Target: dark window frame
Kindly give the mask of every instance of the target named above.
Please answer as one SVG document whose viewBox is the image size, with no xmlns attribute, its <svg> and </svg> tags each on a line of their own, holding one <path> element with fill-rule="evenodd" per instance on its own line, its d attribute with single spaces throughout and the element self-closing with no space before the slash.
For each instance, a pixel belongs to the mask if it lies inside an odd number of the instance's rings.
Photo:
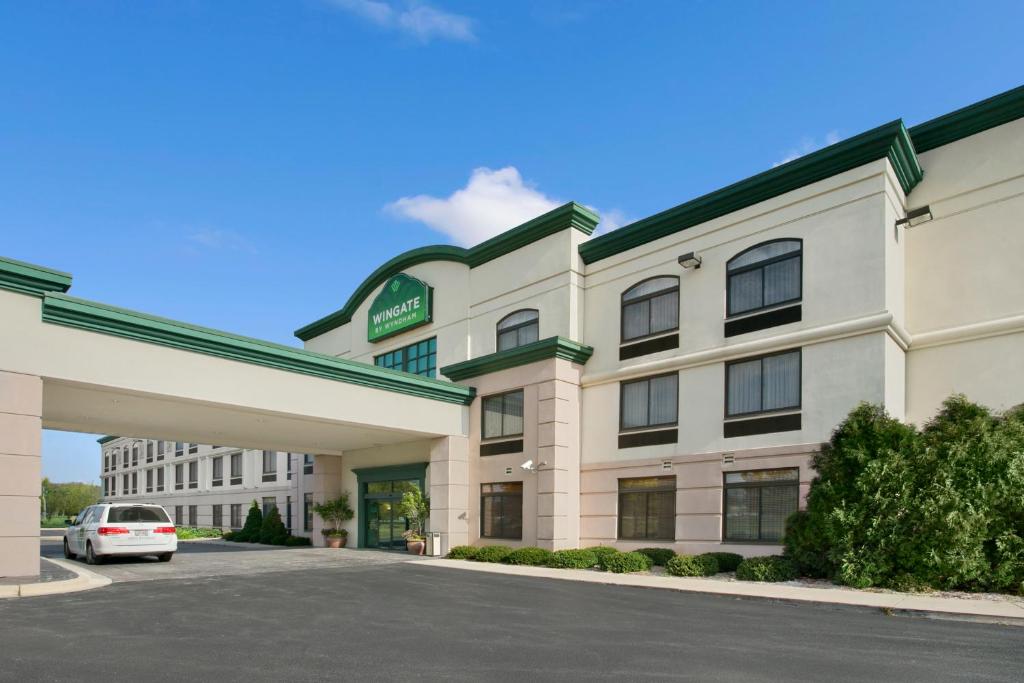
<svg viewBox="0 0 1024 683">
<path fill-rule="evenodd" d="M 678 427 L 679 411 L 679 371 L 675 371 L 628 380 L 620 381 L 619 412 L 619 434 L 659 429 L 667 429 Z M 628 428 L 624 427 L 624 413 L 625 403 L 624 398 L 625 386 L 642 382 L 649 382 L 650 380 L 669 376 L 676 376 L 676 397 L 674 415 L 675 419 L 671 422 L 652 424 Z M 650 391 L 648 385 L 648 418 L 650 415 Z"/>
<path fill-rule="evenodd" d="M 437 364 L 437 339 L 435 335 L 374 356 L 374 366 L 404 372 L 410 372 L 405 369 L 409 361 L 409 350 L 422 344 L 427 344 L 426 356 L 420 355 L 418 348 L 416 359 L 428 358 L 426 372 L 408 373 L 431 378 L 436 378 L 438 369 Z M 401 353 L 401 359 L 398 364 L 393 362 L 389 365 L 386 363 L 389 356 L 394 362 L 395 355 Z M 431 350 L 431 342 L 433 342 L 433 350 Z"/>
<path fill-rule="evenodd" d="M 312 475 L 314 468 L 314 457 L 310 454 L 303 454 L 303 475 Z"/>
<path fill-rule="evenodd" d="M 756 416 L 763 416 L 802 411 L 802 347 L 791 349 L 736 359 L 725 363 L 724 380 L 724 401 L 723 405 L 725 420 L 743 419 Z M 764 386 L 763 360 L 767 358 L 790 354 L 797 353 L 799 357 L 797 382 L 799 389 L 799 396 L 797 406 L 732 414 L 729 413 L 729 371 L 732 366 L 747 363 L 757 360 L 762 362 L 761 378 L 762 406 Z"/>
<path fill-rule="evenodd" d="M 487 442 L 498 441 L 508 439 L 522 438 L 524 433 L 525 425 L 525 393 L 523 388 L 519 388 L 481 397 L 481 408 L 480 412 L 481 418 L 481 442 Z M 516 433 L 504 433 L 505 411 L 505 397 L 514 394 L 522 394 L 522 399 L 523 417 L 522 415 L 523 429 Z M 486 414 L 483 404 L 487 399 L 502 398 L 502 434 L 495 436 L 485 436 Z"/>
<path fill-rule="evenodd" d="M 778 238 L 756 244 L 737 253 L 726 262 L 726 320 L 733 319 L 802 302 L 803 286 L 803 238 Z M 731 278 L 755 270 L 761 270 L 770 265 L 791 259 L 800 259 L 799 293 L 796 297 L 785 300 L 735 313 L 731 312 L 732 297 L 731 292 Z M 731 270 L 729 264 L 749 252 L 773 243 L 794 242 L 799 244 L 800 250 L 773 257 Z M 763 273 L 761 278 L 762 296 L 764 302 L 764 278 Z"/>
<path fill-rule="evenodd" d="M 620 295 L 620 345 L 631 344 L 640 341 L 674 333 L 678 333 L 680 322 L 679 308 L 680 304 L 680 277 L 672 275 L 665 274 L 649 277 L 634 283 L 624 290 Z M 625 315 L 624 310 L 627 305 L 635 305 L 659 297 L 667 295 L 672 293 L 676 293 L 677 318 L 675 327 L 669 329 L 629 338 L 625 338 Z M 663 278 L 671 278 L 675 280 L 675 286 L 654 292 L 626 301 L 625 296 L 632 290 L 649 281 Z M 650 316 L 650 306 L 647 314 Z M 649 323 L 648 328 L 650 328 L 650 318 Z"/>
<path fill-rule="evenodd" d="M 504 482 L 488 482 L 480 484 L 480 537 L 488 539 L 517 540 L 522 540 L 523 514 L 523 497 L 524 481 L 506 481 Z M 518 536 L 499 534 L 485 534 L 485 501 L 488 497 L 499 499 L 502 507 L 502 533 L 507 526 L 504 522 L 505 517 L 504 513 L 505 499 L 518 499 L 519 507 L 519 522 L 520 532 Z M 520 488 L 519 493 L 509 492 L 485 492 L 485 486 L 503 485 L 519 484 Z"/>
<path fill-rule="evenodd" d="M 784 534 L 777 540 L 762 540 L 762 510 L 761 505 L 762 499 L 759 494 L 758 507 L 758 539 L 730 539 L 728 535 L 728 490 L 739 488 L 761 488 L 794 487 L 796 505 L 794 511 L 799 511 L 800 467 L 772 467 L 743 470 L 734 470 L 722 472 L 722 543 L 758 545 L 782 545 L 784 541 Z M 764 471 L 796 471 L 796 479 L 733 483 L 727 483 L 727 474 L 743 474 Z"/>
<path fill-rule="evenodd" d="M 306 532 L 311 532 L 313 527 L 313 494 L 305 491 L 303 499 L 303 530 Z"/>
<path fill-rule="evenodd" d="M 526 345 L 518 343 L 519 334 L 519 330 L 528 327 L 537 326 L 537 339 L 540 340 L 539 329 L 539 309 L 531 308 L 522 308 L 511 312 L 503 317 L 496 323 L 495 330 L 495 351 L 508 351 Z M 503 329 L 501 326 L 504 321 L 516 315 L 525 312 L 531 312 L 536 314 L 535 318 Z M 500 340 L 501 336 L 515 331 L 517 343 L 506 349 L 500 349 Z"/>
<path fill-rule="evenodd" d="M 211 463 L 211 486 L 223 486 L 223 456 L 221 455 L 212 458 Z M 218 469 L 220 470 L 218 475 Z"/>
<path fill-rule="evenodd" d="M 617 485 L 616 535 L 617 540 L 630 541 L 640 540 L 645 541 L 675 541 L 675 527 L 677 512 L 677 504 L 678 480 L 675 475 L 656 475 L 649 477 L 626 477 L 618 478 Z M 672 502 L 672 518 L 671 535 L 662 535 L 624 536 L 622 530 L 623 513 L 623 495 L 643 495 L 645 499 L 645 531 L 649 524 L 650 516 L 649 508 L 651 494 L 669 494 Z M 657 487 L 642 489 L 623 489 L 622 481 L 649 479 L 671 480 L 671 487 L 667 484 Z"/>
</svg>

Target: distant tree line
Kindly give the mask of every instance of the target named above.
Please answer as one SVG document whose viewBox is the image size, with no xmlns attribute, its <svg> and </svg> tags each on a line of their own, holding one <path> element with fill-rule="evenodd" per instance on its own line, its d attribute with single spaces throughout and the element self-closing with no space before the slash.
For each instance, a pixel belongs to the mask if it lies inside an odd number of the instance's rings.
<svg viewBox="0 0 1024 683">
<path fill-rule="evenodd" d="M 42 484 L 42 494 L 40 504 L 40 514 L 51 517 L 68 517 L 76 514 L 86 507 L 99 501 L 101 494 L 100 486 L 92 484 L 72 482 L 68 483 L 53 483 L 48 478 L 44 478 Z"/>
</svg>

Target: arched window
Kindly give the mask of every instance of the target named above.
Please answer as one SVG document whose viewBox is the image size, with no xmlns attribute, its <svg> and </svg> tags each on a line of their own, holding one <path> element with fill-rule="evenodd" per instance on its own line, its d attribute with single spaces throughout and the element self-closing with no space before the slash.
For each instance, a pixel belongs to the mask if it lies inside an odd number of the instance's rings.
<svg viewBox="0 0 1024 683">
<path fill-rule="evenodd" d="M 539 337 L 539 312 L 534 309 L 524 309 L 513 312 L 501 319 L 497 325 L 497 350 L 502 351 L 514 348 L 538 341 Z"/>
<path fill-rule="evenodd" d="M 621 340 L 626 342 L 678 329 L 679 313 L 679 278 L 674 276 L 661 276 L 644 280 L 622 293 L 621 312 Z"/>
<path fill-rule="evenodd" d="M 739 315 L 799 301 L 802 295 L 802 241 L 798 239 L 783 239 L 760 244 L 739 253 L 727 263 L 727 316 Z"/>
</svg>

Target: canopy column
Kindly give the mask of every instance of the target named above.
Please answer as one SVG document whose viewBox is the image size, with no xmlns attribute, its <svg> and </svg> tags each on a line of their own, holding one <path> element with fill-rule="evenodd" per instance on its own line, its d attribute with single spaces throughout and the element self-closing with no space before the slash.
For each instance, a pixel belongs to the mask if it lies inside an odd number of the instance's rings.
<svg viewBox="0 0 1024 683">
<path fill-rule="evenodd" d="M 0 470 L 3 474 L 0 478 L 0 577 L 35 577 L 39 576 L 40 529 L 42 380 L 38 376 L 0 371 Z"/>
</svg>

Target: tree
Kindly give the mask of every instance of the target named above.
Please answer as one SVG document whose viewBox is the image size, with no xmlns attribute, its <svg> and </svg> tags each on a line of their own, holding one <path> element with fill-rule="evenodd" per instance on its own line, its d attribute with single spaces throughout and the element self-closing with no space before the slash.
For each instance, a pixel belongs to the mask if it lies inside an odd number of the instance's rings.
<svg viewBox="0 0 1024 683">
<path fill-rule="evenodd" d="M 425 525 L 429 516 L 430 506 L 429 498 L 423 496 L 422 492 L 417 486 L 405 492 L 399 504 L 399 511 L 409 522 L 409 529 L 404 535 L 408 541 L 424 540 Z"/>
<path fill-rule="evenodd" d="M 62 516 L 67 517 L 75 515 L 85 508 L 99 501 L 101 494 L 101 488 L 96 485 L 81 483 L 52 483 L 45 479 L 43 493 L 46 499 L 46 511 L 49 516 Z"/>
<path fill-rule="evenodd" d="M 273 545 L 285 545 L 289 535 L 280 515 L 278 508 L 274 506 L 263 519 L 259 537 L 259 542 L 264 544 Z"/>
<path fill-rule="evenodd" d="M 347 492 L 341 494 L 336 499 L 313 505 L 313 510 L 324 522 L 332 526 L 323 530 L 324 536 L 347 536 L 347 531 L 339 526 L 354 517 L 354 512 L 349 503 L 349 496 Z"/>
<path fill-rule="evenodd" d="M 253 543 L 259 542 L 263 523 L 263 517 L 261 509 L 254 499 L 247 515 L 243 528 L 234 536 L 234 540 Z"/>
</svg>

